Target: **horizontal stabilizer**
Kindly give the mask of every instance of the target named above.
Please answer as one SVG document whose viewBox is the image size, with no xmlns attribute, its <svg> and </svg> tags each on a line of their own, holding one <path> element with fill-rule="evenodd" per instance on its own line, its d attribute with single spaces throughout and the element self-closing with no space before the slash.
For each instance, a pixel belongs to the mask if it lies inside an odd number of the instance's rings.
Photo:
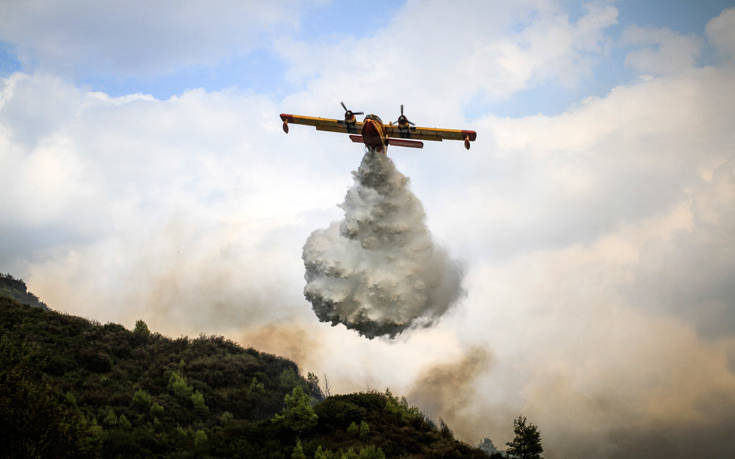
<svg viewBox="0 0 735 459">
<path fill-rule="evenodd" d="M 349 137 L 353 142 L 358 143 L 364 143 L 363 137 L 360 135 L 349 135 Z"/>
<path fill-rule="evenodd" d="M 402 139 L 392 138 L 388 138 L 388 144 L 394 146 L 398 146 L 414 148 L 423 148 L 424 144 L 420 141 Z"/>
</svg>

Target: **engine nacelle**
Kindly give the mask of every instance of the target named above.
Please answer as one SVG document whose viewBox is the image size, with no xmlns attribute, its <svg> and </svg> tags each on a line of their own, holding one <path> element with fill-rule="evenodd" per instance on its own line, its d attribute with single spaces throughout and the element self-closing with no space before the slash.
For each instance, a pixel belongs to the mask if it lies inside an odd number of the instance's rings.
<svg viewBox="0 0 735 459">
<path fill-rule="evenodd" d="M 357 121 L 356 116 L 351 111 L 347 111 L 345 115 L 345 116 L 344 120 L 347 125 L 355 125 Z"/>
</svg>

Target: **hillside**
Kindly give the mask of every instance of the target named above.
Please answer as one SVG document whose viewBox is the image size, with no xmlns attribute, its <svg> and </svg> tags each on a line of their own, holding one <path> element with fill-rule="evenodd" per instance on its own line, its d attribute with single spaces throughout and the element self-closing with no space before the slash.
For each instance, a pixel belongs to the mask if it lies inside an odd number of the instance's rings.
<svg viewBox="0 0 735 459">
<path fill-rule="evenodd" d="M 4 274 L 0 273 L 0 297 L 6 297 L 14 299 L 19 303 L 43 309 L 48 309 L 47 305 L 41 301 L 37 296 L 27 290 L 27 287 L 24 281 L 15 278 L 9 274 Z"/>
<path fill-rule="evenodd" d="M 298 457 L 301 450 L 308 457 L 487 457 L 482 451 L 454 440 L 447 426 L 437 429 L 423 414 L 387 392 L 340 395 L 324 398 L 313 375 L 304 380 L 294 362 L 250 349 L 246 349 L 221 337 L 169 338 L 151 332 L 141 320 L 132 332 L 117 324 L 101 324 L 49 310 L 26 306 L 7 296 L 0 296 L 0 427 L 6 440 L 0 445 L 0 455 L 7 457 L 288 457 Z"/>
</svg>

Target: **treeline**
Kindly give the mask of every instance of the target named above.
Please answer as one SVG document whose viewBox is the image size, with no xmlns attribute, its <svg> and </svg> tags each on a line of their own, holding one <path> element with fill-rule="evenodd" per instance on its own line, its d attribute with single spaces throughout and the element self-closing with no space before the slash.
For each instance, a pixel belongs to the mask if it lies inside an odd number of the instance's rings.
<svg viewBox="0 0 735 459">
<path fill-rule="evenodd" d="M 0 427 L 5 440 L 0 443 L 0 456 L 7 457 L 313 457 L 325 458 L 434 457 L 487 457 L 484 452 L 455 440 L 448 426 L 435 427 L 420 411 L 388 392 L 342 395 L 324 398 L 315 375 L 303 378 L 294 362 L 240 346 L 221 337 L 208 337 L 171 339 L 151 332 L 141 320 L 132 331 L 113 323 L 103 325 L 77 317 L 26 306 L 0 295 Z"/>
<path fill-rule="evenodd" d="M 27 286 L 23 280 L 14 278 L 11 274 L 4 274 L 0 273 L 0 296 L 9 297 L 14 299 L 19 303 L 44 309 L 48 309 L 47 305 L 40 300 L 36 295 L 27 290 Z"/>
</svg>

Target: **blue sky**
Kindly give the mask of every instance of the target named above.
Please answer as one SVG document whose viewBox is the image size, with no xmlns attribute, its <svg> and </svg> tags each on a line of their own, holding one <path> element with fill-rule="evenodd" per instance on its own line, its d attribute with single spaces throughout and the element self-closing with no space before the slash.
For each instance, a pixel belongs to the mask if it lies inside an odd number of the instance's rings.
<svg viewBox="0 0 735 459">
<path fill-rule="evenodd" d="M 96 71 L 93 66 L 83 64 L 75 68 L 72 77 L 75 84 L 115 96 L 133 93 L 146 93 L 162 100 L 194 87 L 215 90 L 232 87 L 280 98 L 303 88 L 298 81 L 289 81 L 284 75 L 288 65 L 273 47 L 275 37 L 286 36 L 305 44 L 339 41 L 350 38 L 358 41 L 372 35 L 391 21 L 394 14 L 405 6 L 405 2 L 377 1 L 368 3 L 322 2 L 299 8 L 297 23 L 282 24 L 262 33 L 258 44 L 246 52 L 224 52 L 223 57 L 206 64 L 182 65 L 170 71 L 141 75 L 123 75 L 108 71 Z M 591 73 L 571 88 L 555 82 L 542 82 L 500 101 L 489 101 L 480 94 L 466 105 L 464 114 L 471 119 L 490 112 L 503 116 L 515 117 L 540 113 L 553 114 L 562 112 L 572 104 L 588 96 L 602 96 L 615 86 L 629 82 L 637 74 L 624 66 L 624 58 L 630 47 L 618 42 L 622 31 L 630 25 L 671 29 L 684 34 L 702 35 L 706 24 L 710 19 L 735 2 L 723 0 L 682 1 L 653 0 L 643 1 L 622 0 L 612 3 L 618 10 L 618 22 L 607 30 L 612 42 L 608 51 L 596 61 Z M 17 71 L 31 71 L 39 64 L 32 58 L 24 65 L 18 55 L 16 42 L 0 41 L 0 76 Z M 585 12 L 584 2 L 565 0 L 560 3 L 573 22 Z M 705 43 L 700 62 L 705 63 L 712 61 L 712 47 Z M 357 43 L 343 51 L 349 54 L 362 52 Z M 409 39 L 406 44 L 395 44 L 411 52 L 411 43 Z"/>
</svg>

